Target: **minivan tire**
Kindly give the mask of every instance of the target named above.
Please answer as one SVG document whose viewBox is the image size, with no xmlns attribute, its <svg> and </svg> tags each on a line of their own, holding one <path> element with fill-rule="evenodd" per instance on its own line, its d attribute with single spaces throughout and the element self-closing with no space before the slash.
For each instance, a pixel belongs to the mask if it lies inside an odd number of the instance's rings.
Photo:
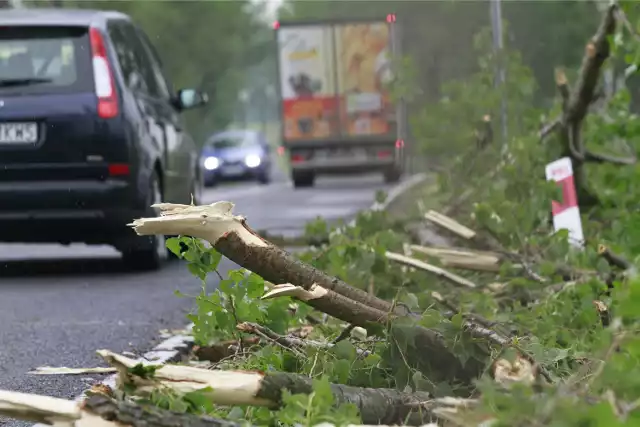
<svg viewBox="0 0 640 427">
<path fill-rule="evenodd" d="M 133 243 L 131 248 L 121 250 L 124 264 L 130 269 L 138 271 L 150 271 L 160 269 L 169 257 L 165 242 L 165 236 L 157 235 L 138 237 L 140 239 L 149 239 L 150 243 L 142 249 L 137 245 Z M 159 177 L 155 171 L 150 180 L 146 206 L 145 217 L 155 217 L 159 215 L 159 211 L 150 205 L 163 202 L 162 191 Z"/>
<path fill-rule="evenodd" d="M 291 176 L 293 183 L 294 188 L 298 188 L 313 187 L 315 179 L 315 174 L 312 172 L 293 171 Z"/>
<path fill-rule="evenodd" d="M 264 171 L 260 173 L 259 173 L 257 177 L 257 181 L 261 184 L 266 185 L 270 183 L 271 181 L 271 177 L 269 171 Z"/>
</svg>

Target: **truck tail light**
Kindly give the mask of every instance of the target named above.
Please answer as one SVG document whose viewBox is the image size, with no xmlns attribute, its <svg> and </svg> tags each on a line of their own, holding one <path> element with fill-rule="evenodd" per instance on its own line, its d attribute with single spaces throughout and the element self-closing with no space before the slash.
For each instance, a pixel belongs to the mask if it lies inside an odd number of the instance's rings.
<svg viewBox="0 0 640 427">
<path fill-rule="evenodd" d="M 384 151 L 379 151 L 377 152 L 377 156 L 379 159 L 383 159 L 391 157 L 391 152 L 387 150 L 382 150 Z"/>
<path fill-rule="evenodd" d="M 103 36 L 98 28 L 91 27 L 89 31 L 92 55 L 93 73 L 95 88 L 95 92 L 98 99 L 97 108 L 98 116 L 105 119 L 116 117 L 119 110 L 118 100 L 116 94 L 112 68 L 109 61 Z"/>
<path fill-rule="evenodd" d="M 305 159 L 303 155 L 297 154 L 295 154 L 291 156 L 291 161 L 294 163 L 299 163 L 304 161 Z"/>
</svg>

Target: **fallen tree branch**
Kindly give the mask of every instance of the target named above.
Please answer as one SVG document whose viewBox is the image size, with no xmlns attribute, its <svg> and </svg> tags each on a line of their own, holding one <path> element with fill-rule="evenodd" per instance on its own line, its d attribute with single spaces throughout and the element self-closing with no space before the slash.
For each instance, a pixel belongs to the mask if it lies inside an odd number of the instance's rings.
<svg viewBox="0 0 640 427">
<path fill-rule="evenodd" d="M 291 350 L 301 357 L 305 357 L 305 355 L 299 353 L 297 348 L 306 348 L 329 349 L 335 346 L 335 343 L 323 342 L 298 338 L 297 337 L 285 336 L 280 335 L 268 328 L 258 324 L 250 322 L 244 322 L 236 326 L 239 331 L 260 336 L 278 344 L 283 347 Z M 357 348 L 356 347 L 356 352 L 358 355 L 365 356 L 371 353 Z M 350 334 L 347 331 L 347 336 Z"/>
<path fill-rule="evenodd" d="M 185 393 L 198 390 L 213 402 L 222 405 L 249 405 L 276 408 L 281 404 L 282 391 L 286 390 L 293 394 L 309 394 L 313 392 L 312 379 L 301 375 L 277 372 L 271 373 L 209 370 L 177 365 L 154 365 L 145 361 L 144 365 L 156 367 L 151 377 L 143 378 L 134 374 L 132 369 L 140 362 L 105 350 L 101 350 L 97 352 L 111 365 L 118 368 L 118 382 L 120 386 L 127 384 L 135 386 L 137 391 L 145 393 L 160 387 L 167 387 L 179 393 Z M 392 389 L 375 389 L 354 387 L 331 383 L 336 405 L 350 403 L 355 405 L 359 411 L 364 424 L 384 424 L 405 423 L 409 425 L 420 425 L 437 418 L 433 410 L 442 405 L 440 399 L 432 399 L 427 392 L 408 393 Z M 472 404 L 476 401 L 460 399 L 463 404 Z"/>
<path fill-rule="evenodd" d="M 467 240 L 470 240 L 476 237 L 476 232 L 466 227 L 449 217 L 432 210 L 430 210 L 423 216 L 428 220 Z"/>
<path fill-rule="evenodd" d="M 584 155 L 584 161 L 594 163 L 607 163 L 621 165 L 634 165 L 638 160 L 634 157 L 618 157 L 604 154 L 596 153 L 591 152 L 587 150 Z"/>
<path fill-rule="evenodd" d="M 550 123 L 542 127 L 542 128 L 539 132 L 538 136 L 540 140 L 543 140 L 551 134 L 558 129 L 561 124 L 562 119 L 561 118 L 557 118 Z"/>
<path fill-rule="evenodd" d="M 598 248 L 598 255 L 605 259 L 610 266 L 620 268 L 618 269 L 626 270 L 630 269 L 632 266 L 631 262 L 620 256 L 614 253 L 606 246 L 601 244 Z"/>
<path fill-rule="evenodd" d="M 39 367 L 32 371 L 28 372 L 29 374 L 36 375 L 72 375 L 95 374 L 100 374 L 111 373 L 115 372 L 114 368 L 95 367 L 91 368 L 79 368 L 57 367 L 53 367 L 45 366 L 43 367 Z"/>
<path fill-rule="evenodd" d="M 429 373 L 432 381 L 452 381 L 470 385 L 484 370 L 486 361 L 475 359 L 462 364 L 440 333 L 418 324 L 420 315 L 370 295 L 364 291 L 356 290 L 338 279 L 329 277 L 320 271 L 296 259 L 253 234 L 243 218 L 231 215 L 233 204 L 229 202 L 218 202 L 207 206 L 196 206 L 165 204 L 159 205 L 164 214 L 159 218 L 136 219 L 132 225 L 139 235 L 155 234 L 186 235 L 206 239 L 223 254 L 238 264 L 258 274 L 270 282 L 279 283 L 274 277 L 285 277 L 293 280 L 276 286 L 265 294 L 263 298 L 286 296 L 295 298 L 325 313 L 345 322 L 366 328 L 373 328 L 379 334 L 386 328 L 391 335 L 399 333 L 410 333 L 413 349 L 405 355 L 412 367 Z M 411 321 L 396 323 L 397 318 L 407 316 Z M 479 346 L 487 344 L 473 343 Z M 377 307 L 387 308 L 382 310 Z"/>
<path fill-rule="evenodd" d="M 258 274 L 266 280 L 275 283 L 290 283 L 308 290 L 313 284 L 367 306 L 386 312 L 391 309 L 391 304 L 364 291 L 350 286 L 339 279 L 330 277 L 311 266 L 300 261 L 283 250 L 263 239 L 249 228 L 244 217 L 233 215 L 233 202 L 220 201 L 209 205 L 197 206 L 163 203 L 152 206 L 161 211 L 161 217 L 136 219 L 130 225 L 138 235 L 152 235 L 156 234 L 173 235 L 187 235 L 207 240 L 218 251 L 235 263 Z"/>
<path fill-rule="evenodd" d="M 477 288 L 476 284 L 465 278 L 457 275 L 441 268 L 407 256 L 391 252 L 386 252 L 385 256 L 389 259 L 407 266 L 413 267 L 425 271 L 429 272 L 443 278 L 456 285 L 457 285 L 469 288 Z"/>
<path fill-rule="evenodd" d="M 482 271 L 496 272 L 500 270 L 500 264 L 501 258 L 500 254 L 492 252 L 465 250 L 450 248 L 427 247 L 416 245 L 411 245 L 410 249 L 415 252 L 438 258 L 443 265 L 462 269 Z"/>
<path fill-rule="evenodd" d="M 390 313 L 379 310 L 347 298 L 330 290 L 326 289 L 314 284 L 308 289 L 288 283 L 276 286 L 262 296 L 262 299 L 269 299 L 277 297 L 289 296 L 304 302 L 316 309 L 339 319 L 358 326 L 367 327 L 372 324 L 385 323 L 391 321 Z"/>
</svg>

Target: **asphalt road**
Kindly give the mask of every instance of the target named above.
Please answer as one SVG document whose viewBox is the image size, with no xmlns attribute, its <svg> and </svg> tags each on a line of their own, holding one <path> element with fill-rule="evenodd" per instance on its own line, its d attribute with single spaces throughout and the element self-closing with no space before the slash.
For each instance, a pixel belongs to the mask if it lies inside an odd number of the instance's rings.
<svg viewBox="0 0 640 427">
<path fill-rule="evenodd" d="M 177 289 L 192 294 L 199 290 L 199 282 L 190 275 L 182 261 L 172 261 L 160 272 L 142 273 L 127 272 L 122 266 L 117 252 L 108 247 L 37 245 L 0 245 L 0 389 L 36 393 L 72 399 L 101 376 L 34 376 L 26 373 L 39 366 L 80 367 L 102 366 L 94 351 L 104 347 L 118 352 L 127 351 L 142 355 L 160 341 L 159 330 L 181 328 L 186 324 L 185 314 L 191 306 L 189 300 L 175 297 L 173 292 Z M 368 208 L 374 201 L 376 189 L 387 189 L 379 175 L 367 177 L 319 179 L 315 188 L 294 190 L 289 182 L 282 179 L 266 186 L 250 183 L 244 183 L 207 189 L 203 202 L 226 200 L 236 203 L 235 212 L 246 216 L 251 227 L 286 234 L 303 230 L 305 223 L 319 216 L 332 220 L 351 217 L 359 210 Z M 26 426 L 32 424 L 0 419 L 0 426 Z M 236 267 L 227 260 L 224 269 Z M 215 286 L 215 278 L 211 276 L 211 286 Z"/>
</svg>

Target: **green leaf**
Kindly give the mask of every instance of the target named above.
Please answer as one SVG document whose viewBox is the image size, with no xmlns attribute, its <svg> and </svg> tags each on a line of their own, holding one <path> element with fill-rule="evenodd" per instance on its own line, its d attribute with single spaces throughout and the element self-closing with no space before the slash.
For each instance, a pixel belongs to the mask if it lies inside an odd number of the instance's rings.
<svg viewBox="0 0 640 427">
<path fill-rule="evenodd" d="M 197 413 L 203 414 L 207 414 L 213 412 L 215 408 L 210 398 L 203 393 L 213 390 L 209 387 L 195 391 L 185 393 L 182 398 L 189 403 L 193 411 Z"/>
<path fill-rule="evenodd" d="M 232 295 L 235 287 L 236 283 L 234 280 L 230 279 L 225 279 L 221 281 L 220 280 L 219 287 L 220 291 L 224 294 L 228 295 Z"/>
<path fill-rule="evenodd" d="M 331 365 L 330 370 L 332 373 L 332 379 L 334 382 L 344 384 L 348 382 L 350 376 L 350 372 L 352 368 L 352 363 L 345 359 L 339 359 L 334 361 Z"/>
<path fill-rule="evenodd" d="M 231 280 L 237 284 L 243 281 L 245 278 L 246 271 L 243 269 L 236 269 L 238 270 L 233 270 L 229 271 L 228 276 Z"/>
<path fill-rule="evenodd" d="M 217 269 L 222 258 L 222 254 L 213 248 L 210 248 L 208 252 L 210 255 L 210 262 L 209 266 L 212 271 Z"/>
<path fill-rule="evenodd" d="M 458 329 L 462 329 L 464 318 L 462 314 L 463 313 L 457 313 L 450 319 L 451 323 L 454 327 Z"/>
<path fill-rule="evenodd" d="M 139 363 L 134 366 L 130 368 L 128 368 L 128 372 L 133 375 L 139 377 L 143 379 L 148 379 L 153 378 L 155 371 L 161 367 L 160 365 L 144 365 L 141 363 Z"/>
<path fill-rule="evenodd" d="M 181 242 L 180 238 L 176 237 L 172 237 L 167 239 L 166 240 L 166 246 L 172 253 L 178 257 L 182 258 L 182 256 L 181 251 L 182 247 L 180 243 Z"/>
<path fill-rule="evenodd" d="M 355 346 L 348 340 L 343 340 L 335 344 L 332 348 L 332 352 L 336 355 L 338 359 L 343 359 L 349 361 L 353 361 L 357 356 L 357 352 Z"/>
<path fill-rule="evenodd" d="M 252 272 L 249 276 L 247 280 L 247 296 L 252 299 L 260 298 L 264 293 L 264 279 L 260 276 Z"/>
</svg>

